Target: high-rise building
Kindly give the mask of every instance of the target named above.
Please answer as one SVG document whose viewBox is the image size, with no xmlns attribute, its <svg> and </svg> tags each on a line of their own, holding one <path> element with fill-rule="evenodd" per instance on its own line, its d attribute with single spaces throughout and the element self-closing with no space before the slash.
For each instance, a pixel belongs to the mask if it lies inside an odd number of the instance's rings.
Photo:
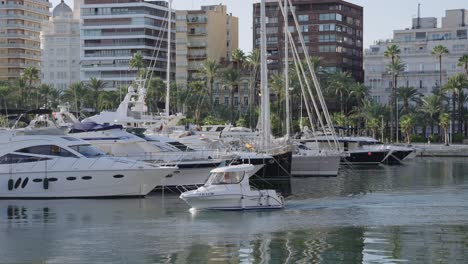
<svg viewBox="0 0 468 264">
<path fill-rule="evenodd" d="M 39 69 L 41 57 L 40 42 L 40 37 L 41 25 L 43 21 L 47 21 L 50 16 L 49 8 L 51 7 L 51 3 L 47 0 L 2 0 L 0 3 L 0 80 L 13 80 L 19 77 L 25 68 L 32 66 Z"/>
<path fill-rule="evenodd" d="M 320 66 L 322 70 L 331 73 L 339 71 L 349 72 L 357 81 L 363 81 L 362 55 L 363 51 L 363 7 L 341 0 L 291 0 L 297 17 L 300 31 L 301 31 L 310 56 L 317 56 L 321 58 Z M 281 73 L 284 65 L 284 19 L 277 0 L 266 0 L 266 27 L 268 66 L 270 73 Z M 260 48 L 260 4 L 256 3 L 253 7 L 253 47 Z M 301 57 L 305 56 L 296 31 L 292 14 L 289 11 L 288 20 L 289 30 L 293 36 L 295 44 Z"/>
<path fill-rule="evenodd" d="M 202 6 L 200 10 L 181 10 L 176 12 L 176 81 L 178 86 L 186 87 L 188 81 L 198 78 L 197 74 L 202 65 L 203 61 L 209 58 L 214 59 L 218 61 L 229 60 L 232 51 L 238 48 L 238 18 L 228 14 L 225 5 L 213 5 L 209 6 Z"/>
<path fill-rule="evenodd" d="M 129 62 L 136 53 L 141 53 L 146 66 L 150 66 L 154 77 L 166 78 L 168 25 L 168 18 L 169 7 L 167 1 L 121 0 L 84 0 L 81 4 L 81 62 L 81 80 L 87 82 L 93 77 L 105 81 L 107 90 L 129 85 L 135 78 L 138 69 L 129 68 Z M 175 47 L 174 43 L 175 35 L 175 15 L 173 11 L 172 16 L 171 59 L 175 58 Z M 173 68 L 176 64 L 171 60 L 171 74 L 174 79 Z"/>
<path fill-rule="evenodd" d="M 41 35 L 42 61 L 41 59 L 41 79 L 42 83 L 50 85 L 58 89 L 63 90 L 67 88 L 72 84 L 80 81 L 80 56 L 79 52 L 80 46 L 79 20 L 74 18 L 72 9 L 62 0 L 53 10 L 52 16 L 48 21 L 43 23 Z"/>
<path fill-rule="evenodd" d="M 412 28 L 410 28 L 394 31 L 393 39 L 389 40 L 379 41 L 369 47 L 365 52 L 365 60 L 364 64 L 365 72 L 365 84 L 370 87 L 371 96 L 377 101 L 383 103 L 389 102 L 392 86 L 392 76 L 387 69 L 391 59 L 385 57 L 384 53 L 388 46 L 394 44 L 398 46 L 401 52 L 399 56 L 402 62 L 405 66 L 404 71 L 399 74 L 397 80 L 397 87 L 403 86 L 414 87 L 422 94 L 428 94 L 441 86 L 439 79 L 442 70 L 442 85 L 446 82 L 448 78 L 459 72 L 463 72 L 463 67 L 457 67 L 458 59 L 464 54 L 468 54 L 468 43 L 467 39 L 468 21 L 468 10 L 464 9 L 446 10 L 446 16 L 441 19 L 441 27 L 437 27 L 437 18 L 433 17 L 412 18 Z M 430 53 L 438 45 L 444 46 L 449 50 L 449 54 L 445 55 L 442 59 L 442 67 L 440 70 L 439 60 Z"/>
</svg>

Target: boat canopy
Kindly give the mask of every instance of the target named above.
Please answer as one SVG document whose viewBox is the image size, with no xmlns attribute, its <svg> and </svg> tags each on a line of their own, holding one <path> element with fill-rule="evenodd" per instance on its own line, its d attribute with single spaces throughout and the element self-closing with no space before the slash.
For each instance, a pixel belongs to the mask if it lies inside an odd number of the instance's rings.
<svg viewBox="0 0 468 264">
<path fill-rule="evenodd" d="M 252 171 L 255 167 L 254 165 L 248 164 L 243 164 L 239 165 L 234 165 L 223 167 L 216 168 L 212 170 L 211 169 L 211 173 L 215 173 L 232 172 L 245 172 Z"/>
<path fill-rule="evenodd" d="M 93 122 L 83 122 L 81 123 L 75 123 L 73 124 L 69 133 L 78 133 L 83 132 L 98 131 L 114 129 L 123 129 L 123 125 L 112 125 L 100 124 Z"/>
</svg>

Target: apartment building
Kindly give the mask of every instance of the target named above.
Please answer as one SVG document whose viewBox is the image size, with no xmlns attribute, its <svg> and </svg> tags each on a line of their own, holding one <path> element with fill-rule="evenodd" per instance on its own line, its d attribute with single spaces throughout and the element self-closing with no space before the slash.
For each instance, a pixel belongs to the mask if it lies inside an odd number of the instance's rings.
<svg viewBox="0 0 468 264">
<path fill-rule="evenodd" d="M 68 88 L 73 83 L 80 82 L 80 42 L 79 19 L 75 19 L 71 8 L 62 0 L 53 10 L 52 16 L 48 21 L 43 23 L 41 35 L 41 48 L 42 52 L 41 69 L 41 80 L 43 84 L 48 84 L 57 89 L 63 90 Z"/>
<path fill-rule="evenodd" d="M 199 70 L 202 66 L 203 61 L 209 58 L 215 59 L 219 62 L 229 60 L 232 51 L 238 48 L 238 18 L 227 13 L 226 5 L 213 5 L 209 6 L 202 6 L 200 10 L 180 10 L 176 12 L 176 84 L 182 87 L 187 87 L 187 82 L 199 78 Z"/>
<path fill-rule="evenodd" d="M 42 23 L 48 20 L 50 16 L 49 8 L 53 5 L 47 0 L 0 0 L 0 80 L 14 80 L 20 76 L 25 68 L 32 66 L 39 69 L 41 57 L 40 42 L 40 34 Z"/>
<path fill-rule="evenodd" d="M 356 80 L 362 82 L 364 77 L 363 70 L 363 7 L 341 0 L 292 0 L 294 11 L 298 19 L 299 29 L 301 31 L 310 56 L 317 56 L 321 58 L 321 70 L 332 73 L 339 71 L 349 72 Z M 281 73 L 284 65 L 284 19 L 278 4 L 277 0 L 266 0 L 266 9 L 267 23 L 266 27 L 268 67 L 270 73 Z M 260 48 L 260 4 L 256 2 L 253 6 L 253 47 Z M 289 12 L 288 18 L 289 30 L 293 36 L 295 44 L 301 57 L 305 56 L 295 28 L 292 14 Z"/>
<path fill-rule="evenodd" d="M 168 15 L 169 9 L 167 1 L 121 0 L 83 0 L 81 4 L 81 49 L 80 53 L 81 67 L 81 74 L 80 79 L 85 82 L 89 81 L 93 76 L 105 82 L 107 89 L 115 89 L 121 86 L 126 86 L 134 80 L 138 69 L 129 68 L 129 61 L 136 52 L 142 53 L 146 66 L 150 66 L 154 77 L 166 78 L 168 25 Z M 175 47 L 174 42 L 175 30 L 171 30 L 172 34 L 171 41 L 172 50 L 171 58 L 175 58 Z M 171 75 L 174 79 L 175 62 L 171 59 Z M 171 21 L 175 21 L 175 13 L 173 12 Z M 171 28 L 175 29 L 175 22 Z"/>
<path fill-rule="evenodd" d="M 464 54 L 468 54 L 468 43 L 467 39 L 468 21 L 468 10 L 464 9 L 459 9 L 455 10 L 446 10 L 445 17 L 442 18 L 440 27 L 437 27 L 437 18 L 433 17 L 412 18 L 412 27 L 394 31 L 393 39 L 381 41 L 377 41 L 365 51 L 365 59 L 364 63 L 365 73 L 365 84 L 370 87 L 371 94 L 376 101 L 383 103 L 389 102 L 392 84 L 392 77 L 387 68 L 390 60 L 383 55 L 388 46 L 394 44 L 400 48 L 401 52 L 400 57 L 405 66 L 404 71 L 398 75 L 397 86 L 407 86 L 417 88 L 422 95 L 429 94 L 434 90 L 440 87 L 439 79 L 440 71 L 442 71 L 442 85 L 446 82 L 448 78 L 459 72 L 463 72 L 463 68 L 457 66 L 458 59 Z M 440 68 L 438 59 L 430 54 L 436 45 L 442 45 L 448 48 L 449 54 L 443 57 L 442 62 L 442 68 Z"/>
</svg>

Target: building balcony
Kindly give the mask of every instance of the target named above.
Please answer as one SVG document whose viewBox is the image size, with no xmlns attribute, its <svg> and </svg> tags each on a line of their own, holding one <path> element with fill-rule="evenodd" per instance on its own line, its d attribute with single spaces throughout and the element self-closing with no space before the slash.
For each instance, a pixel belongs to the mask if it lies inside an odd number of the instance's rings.
<svg viewBox="0 0 468 264">
<path fill-rule="evenodd" d="M 13 14 L 0 14 L 0 19 L 19 19 L 26 20 L 38 23 L 42 23 L 43 22 L 47 20 L 35 17 L 25 15 Z"/>
<path fill-rule="evenodd" d="M 34 60 L 40 61 L 42 56 L 33 54 L 17 53 L 0 53 L 0 58 L 20 58 Z"/>
<path fill-rule="evenodd" d="M 41 5 L 45 5 L 50 8 L 52 7 L 51 1 L 50 3 L 48 0 L 47 0 L 26 0 L 28 1 L 43 4 Z"/>
<path fill-rule="evenodd" d="M 188 15 L 186 21 L 188 23 L 201 23 L 203 24 L 208 22 L 208 21 L 207 17 L 197 16 L 192 16 Z"/>
<path fill-rule="evenodd" d="M 5 5 L 0 5 L 0 10 L 3 9 L 14 9 L 23 10 L 25 11 L 37 13 L 42 15 L 51 16 L 51 12 L 47 11 L 49 10 L 44 10 L 39 8 L 28 6 L 17 4 L 7 4 Z"/>
<path fill-rule="evenodd" d="M 40 50 L 40 46 L 18 43 L 0 43 L 0 48 L 18 48 L 34 50 Z"/>
<path fill-rule="evenodd" d="M 0 68 L 26 68 L 30 66 L 32 66 L 36 67 L 39 65 L 22 63 L 12 62 L 7 62 L 5 63 L 0 63 Z"/>
<path fill-rule="evenodd" d="M 10 34 L 6 33 L 8 34 L 0 34 L 0 38 L 7 38 L 24 39 L 36 41 L 40 41 L 40 40 L 39 36 L 32 36 L 21 34 Z"/>
<path fill-rule="evenodd" d="M 27 30 L 35 32 L 40 32 L 41 30 L 41 28 L 39 27 L 33 27 L 21 24 L 0 24 L 1 27 L 7 29 L 16 29 Z"/>
<path fill-rule="evenodd" d="M 189 54 L 187 55 L 188 59 L 196 60 L 200 60 L 205 59 L 207 58 L 207 54 Z"/>
<path fill-rule="evenodd" d="M 188 42 L 187 45 L 187 47 L 192 48 L 204 48 L 208 45 L 207 44 L 206 42 Z"/>
</svg>

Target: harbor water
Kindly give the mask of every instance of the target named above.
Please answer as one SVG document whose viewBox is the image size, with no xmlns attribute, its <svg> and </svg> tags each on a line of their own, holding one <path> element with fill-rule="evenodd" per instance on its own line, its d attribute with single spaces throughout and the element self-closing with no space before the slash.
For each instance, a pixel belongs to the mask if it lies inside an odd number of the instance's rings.
<svg viewBox="0 0 468 264">
<path fill-rule="evenodd" d="M 401 166 L 354 167 L 342 171 L 338 177 L 324 178 L 293 178 L 291 184 L 292 195 L 287 198 L 285 210 L 269 211 L 222 212 L 214 211 L 193 211 L 176 195 L 168 193 L 155 193 L 144 199 L 84 200 L 0 200 L 0 263 L 402 263 L 468 263 L 468 164 L 464 158 L 417 158 Z"/>
</svg>

